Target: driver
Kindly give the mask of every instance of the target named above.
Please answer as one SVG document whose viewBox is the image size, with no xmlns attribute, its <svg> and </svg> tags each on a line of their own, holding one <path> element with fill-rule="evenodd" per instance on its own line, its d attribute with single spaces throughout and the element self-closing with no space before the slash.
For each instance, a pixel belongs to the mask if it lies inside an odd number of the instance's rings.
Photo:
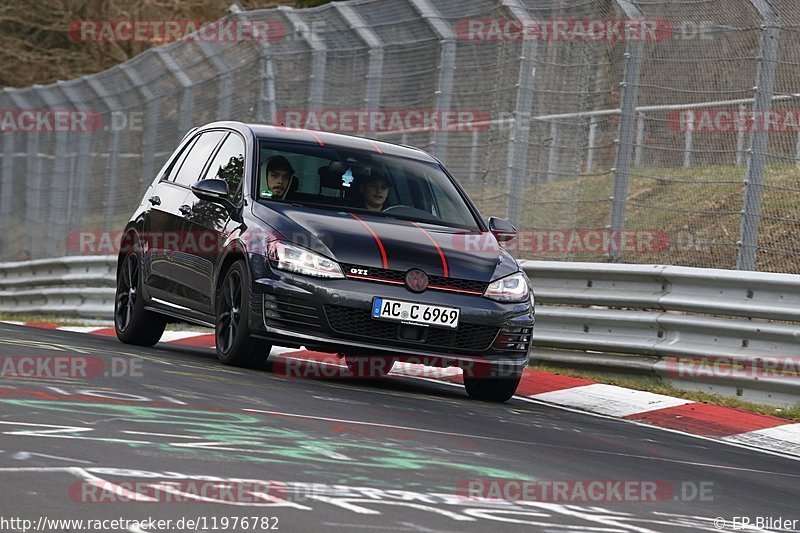
<svg viewBox="0 0 800 533">
<path fill-rule="evenodd" d="M 358 184 L 359 191 L 363 200 L 363 207 L 370 211 L 381 211 L 387 199 L 391 183 L 389 177 L 382 174 L 374 173 L 370 176 L 365 176 Z"/>
<path fill-rule="evenodd" d="M 284 199 L 289 189 L 291 182 L 294 177 L 294 171 L 288 159 L 283 156 L 273 156 L 267 161 L 266 168 L 266 189 L 261 191 L 261 196 L 279 199 Z"/>
</svg>

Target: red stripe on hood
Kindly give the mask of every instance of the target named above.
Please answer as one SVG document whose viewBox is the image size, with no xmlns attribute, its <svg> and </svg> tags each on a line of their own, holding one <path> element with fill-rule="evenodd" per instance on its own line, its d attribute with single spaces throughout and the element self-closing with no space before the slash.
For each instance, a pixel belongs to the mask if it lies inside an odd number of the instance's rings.
<svg viewBox="0 0 800 533">
<path fill-rule="evenodd" d="M 433 244 L 437 250 L 441 259 L 444 273 L 444 277 L 449 277 L 449 270 L 446 258 L 442 249 L 437 242 L 433 239 L 429 233 L 415 222 L 412 222 L 412 224 L 425 234 L 425 235 Z"/>
<path fill-rule="evenodd" d="M 355 214 L 351 212 L 350 215 L 361 223 L 368 231 L 373 237 L 379 248 L 381 256 L 383 269 L 388 269 L 388 262 L 386 252 L 382 242 L 378 235 L 370 228 L 368 224 Z"/>
</svg>

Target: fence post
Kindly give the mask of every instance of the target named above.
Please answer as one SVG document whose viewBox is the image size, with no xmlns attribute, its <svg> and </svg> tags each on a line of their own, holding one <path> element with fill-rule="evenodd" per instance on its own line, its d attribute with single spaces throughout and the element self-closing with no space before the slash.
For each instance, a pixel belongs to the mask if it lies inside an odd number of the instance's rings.
<svg viewBox="0 0 800 533">
<path fill-rule="evenodd" d="M 309 104 L 308 110 L 320 110 L 325 106 L 325 102 L 324 98 L 327 48 L 324 41 L 316 35 L 312 28 L 309 28 L 299 13 L 292 8 L 285 6 L 279 6 L 278 9 L 285 14 L 294 27 L 294 31 L 299 32 L 311 50 L 311 63 L 310 83 L 308 99 Z"/>
<path fill-rule="evenodd" d="M 688 110 L 686 116 L 687 118 L 686 123 L 686 127 L 684 143 L 684 156 L 683 167 L 687 168 L 691 166 L 691 160 L 693 145 L 693 133 L 695 121 L 695 114 L 693 110 Z"/>
<path fill-rule="evenodd" d="M 626 44 L 626 49 L 624 54 L 625 60 L 620 107 L 620 118 L 617 143 L 617 150 L 614 170 L 615 174 L 611 202 L 610 226 L 613 235 L 620 235 L 625 228 L 625 215 L 630 176 L 630 172 L 638 96 L 638 90 L 641 66 L 642 43 L 635 40 L 629 40 Z M 644 15 L 638 7 L 629 0 L 616 0 L 624 12 L 627 19 L 644 19 Z M 621 256 L 619 249 L 614 249 L 609 254 L 609 261 L 618 261 Z"/>
<path fill-rule="evenodd" d="M 797 133 L 796 139 L 795 152 L 795 162 L 796 166 L 800 166 L 800 128 Z"/>
<path fill-rule="evenodd" d="M 256 106 L 256 121 L 265 124 L 273 124 L 277 113 L 276 103 L 275 77 L 269 40 L 269 35 L 262 35 L 260 31 L 254 30 L 254 37 L 259 50 L 262 61 L 263 62 L 259 71 L 259 97 Z M 246 12 L 241 9 L 235 2 L 229 8 L 234 18 L 241 21 L 246 20 Z"/>
<path fill-rule="evenodd" d="M 551 182 L 555 174 L 555 168 L 558 158 L 557 152 L 559 148 L 558 141 L 558 124 L 554 119 L 550 123 L 550 139 L 548 155 L 548 164 L 547 168 L 546 181 Z"/>
<path fill-rule="evenodd" d="M 439 12 L 429 0 L 409 0 L 412 6 L 425 20 L 440 40 L 441 48 L 438 79 L 437 83 L 435 103 L 437 112 L 445 112 L 451 109 L 456 50 L 455 32 L 446 20 L 442 18 Z M 444 128 L 433 133 L 431 152 L 446 164 L 448 138 L 448 132 Z"/>
<path fill-rule="evenodd" d="M 39 153 L 39 134 L 35 132 L 26 132 L 26 149 L 27 153 L 25 173 L 19 175 L 25 179 L 25 198 L 26 206 L 24 218 L 26 231 L 25 232 L 26 243 L 25 248 L 30 256 L 26 259 L 38 258 L 37 252 L 38 244 L 41 240 L 37 228 L 42 222 L 43 212 L 41 201 L 41 192 L 44 186 L 42 172 L 42 159 Z M 22 90 L 14 88 L 4 89 L 19 110 L 31 109 L 29 101 Z"/>
<path fill-rule="evenodd" d="M 369 59 L 366 83 L 365 108 L 375 110 L 379 106 L 381 91 L 381 79 L 384 55 L 382 42 L 379 37 L 366 23 L 359 14 L 351 5 L 339 2 L 332 2 L 333 6 L 356 34 L 369 48 Z"/>
<path fill-rule="evenodd" d="M 52 164 L 52 179 L 47 182 L 44 187 L 47 209 L 47 229 L 39 237 L 38 242 L 44 249 L 43 257 L 64 256 L 65 243 L 64 238 L 67 232 L 68 214 L 72 177 L 69 171 L 69 162 L 67 156 L 67 143 L 70 135 L 90 135 L 89 131 L 54 132 L 55 138 L 54 160 Z M 52 87 L 34 86 L 34 90 L 51 110 L 57 110 L 65 106 L 56 98 Z M 62 236 L 62 242 L 57 242 L 58 236 Z M 80 110 L 72 109 L 73 113 Z"/>
<path fill-rule="evenodd" d="M 204 39 L 198 39 L 197 45 L 200 50 L 219 73 L 220 74 L 217 98 L 218 105 L 217 112 L 217 120 L 231 120 L 231 107 L 233 92 L 233 84 L 232 73 L 230 68 L 225 61 L 216 54 L 214 48 L 211 43 Z M 218 21 L 217 24 L 221 24 L 224 20 Z"/>
<path fill-rule="evenodd" d="M 588 173 L 592 173 L 594 169 L 594 161 L 596 142 L 598 119 L 596 116 L 592 116 L 590 120 L 587 148 L 586 171 Z"/>
<path fill-rule="evenodd" d="M 517 83 L 517 94 L 512 125 L 509 129 L 510 135 L 507 159 L 507 170 L 506 181 L 508 189 L 508 217 L 511 222 L 519 227 L 523 223 L 522 216 L 525 199 L 525 185 L 528 177 L 527 162 L 530 139 L 531 117 L 535 102 L 535 63 L 537 55 L 537 39 L 523 39 Z M 522 21 L 532 21 L 531 17 L 523 6 L 521 0 L 501 0 L 502 5 L 508 10 L 515 19 Z"/>
<path fill-rule="evenodd" d="M 637 118 L 636 141 L 634 160 L 634 167 L 640 167 L 642 163 L 645 127 L 645 112 L 637 112 Z"/>
<path fill-rule="evenodd" d="M 160 46 L 153 49 L 157 56 L 180 85 L 182 90 L 181 102 L 179 106 L 177 120 L 178 132 L 180 138 L 192 128 L 192 117 L 194 104 L 193 85 L 191 80 L 167 50 L 170 46 Z"/>
<path fill-rule="evenodd" d="M 73 200 L 68 204 L 71 211 L 69 218 L 69 226 L 82 231 L 83 218 L 86 211 L 88 196 L 87 191 L 93 157 L 91 152 L 94 133 L 81 136 L 78 145 L 77 162 L 75 170 L 75 179 L 71 184 L 71 193 Z M 75 86 L 79 83 L 85 83 L 85 78 L 79 81 L 57 82 L 57 86 L 75 109 L 79 109 L 84 101 Z"/>
<path fill-rule="evenodd" d="M 740 243 L 736 266 L 738 270 L 755 270 L 758 245 L 758 237 L 764 169 L 766 161 L 769 135 L 765 128 L 754 128 L 750 140 L 750 156 L 747 165 L 743 211 L 740 228 Z M 759 60 L 753 108 L 754 115 L 758 117 L 766 117 L 772 106 L 775 71 L 778 57 L 781 23 L 779 13 L 767 0 L 749 0 L 762 18 Z"/>
<path fill-rule="evenodd" d="M 106 130 L 111 129 L 111 140 L 109 148 L 109 160 L 108 169 L 106 173 L 107 180 L 103 180 L 106 185 L 107 196 L 105 200 L 104 230 L 109 231 L 114 227 L 114 217 L 117 212 L 115 202 L 112 200 L 118 196 L 119 167 L 118 169 L 119 155 L 121 146 L 120 139 L 122 131 L 114 127 L 113 115 L 115 111 L 121 109 L 120 103 L 110 95 L 100 81 L 93 75 L 86 77 L 87 83 L 103 102 L 108 110 L 108 126 L 105 126 Z"/>
<path fill-rule="evenodd" d="M 741 166 L 744 152 L 744 141 L 746 126 L 746 122 L 745 118 L 746 108 L 745 104 L 739 104 L 739 113 L 736 120 L 737 128 L 737 141 L 736 162 L 736 166 Z"/>
<path fill-rule="evenodd" d="M 12 200 L 15 180 L 15 174 L 22 174 L 14 172 L 14 135 L 8 133 L 2 134 L 3 144 L 3 154 L 1 171 L 3 176 L 0 180 L 0 239 L 4 240 L 4 245 L 0 251 L 0 260 L 5 261 L 13 259 L 9 254 L 11 248 L 5 244 L 5 240 L 12 236 L 11 225 L 14 220 L 11 212 L 13 204 Z"/>
<path fill-rule="evenodd" d="M 155 134 L 148 134 L 147 132 L 153 131 L 154 126 L 158 123 L 160 103 L 158 99 L 134 69 L 127 62 L 121 64 L 120 67 L 129 80 L 139 93 L 145 104 L 145 118 L 144 123 L 145 133 L 142 139 L 142 165 L 141 184 L 151 183 L 155 176 L 154 166 L 156 157 L 155 156 L 157 137 Z"/>
</svg>

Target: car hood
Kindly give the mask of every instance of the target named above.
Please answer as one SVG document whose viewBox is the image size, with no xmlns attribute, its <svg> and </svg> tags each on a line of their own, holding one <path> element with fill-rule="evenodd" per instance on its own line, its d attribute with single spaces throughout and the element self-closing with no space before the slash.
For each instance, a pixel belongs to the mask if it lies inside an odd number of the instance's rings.
<svg viewBox="0 0 800 533">
<path fill-rule="evenodd" d="M 357 212 L 326 210 L 276 202 L 268 208 L 260 204 L 254 205 L 254 214 L 268 224 L 288 241 L 333 258 L 343 265 L 404 271 L 418 267 L 430 275 L 487 282 L 518 271 L 518 264 L 509 254 L 500 248 L 492 234 L 420 223 Z"/>
</svg>

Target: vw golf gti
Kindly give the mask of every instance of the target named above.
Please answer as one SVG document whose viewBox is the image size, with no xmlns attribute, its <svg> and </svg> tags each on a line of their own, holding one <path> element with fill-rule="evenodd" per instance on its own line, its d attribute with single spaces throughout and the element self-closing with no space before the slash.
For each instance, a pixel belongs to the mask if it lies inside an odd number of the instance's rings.
<svg viewBox="0 0 800 533">
<path fill-rule="evenodd" d="M 114 328 L 121 342 L 149 346 L 158 342 L 168 322 L 185 322 L 214 327 L 217 355 L 222 363 L 255 368 L 265 364 L 273 344 L 339 354 L 355 375 L 384 375 L 397 360 L 462 369 L 467 393 L 476 400 L 507 401 L 514 393 L 528 360 L 534 322 L 534 302 L 529 280 L 513 257 L 499 245 L 517 235 L 510 222 L 492 217 L 485 221 L 458 182 L 434 156 L 415 148 L 332 133 L 218 121 L 189 132 L 155 178 L 125 228 L 118 262 Z"/>
</svg>

